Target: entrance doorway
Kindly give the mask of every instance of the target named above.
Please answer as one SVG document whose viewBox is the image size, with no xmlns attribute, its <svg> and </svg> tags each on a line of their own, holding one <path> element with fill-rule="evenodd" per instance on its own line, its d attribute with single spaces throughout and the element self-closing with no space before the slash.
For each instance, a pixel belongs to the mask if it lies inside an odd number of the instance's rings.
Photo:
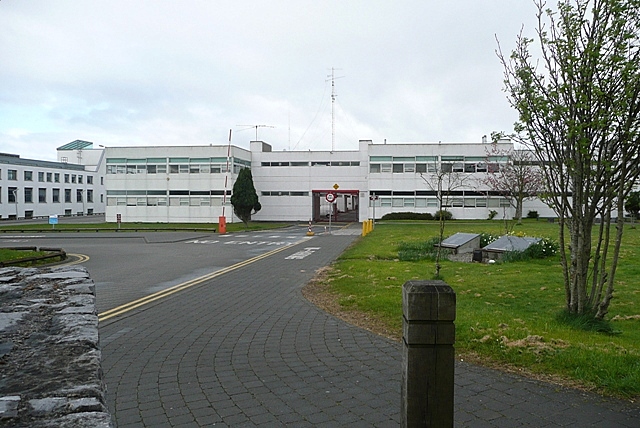
<svg viewBox="0 0 640 428">
<path fill-rule="evenodd" d="M 359 190 L 312 190 L 313 209 L 312 221 L 317 222 L 328 222 L 331 215 L 331 222 L 357 222 L 359 219 Z M 332 193 L 336 196 L 333 202 L 327 201 L 327 194 Z"/>
</svg>

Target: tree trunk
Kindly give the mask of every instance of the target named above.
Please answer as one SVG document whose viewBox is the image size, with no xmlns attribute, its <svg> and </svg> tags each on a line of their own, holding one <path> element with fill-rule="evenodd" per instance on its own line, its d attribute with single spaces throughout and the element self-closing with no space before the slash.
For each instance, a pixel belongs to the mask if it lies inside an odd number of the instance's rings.
<svg viewBox="0 0 640 428">
<path fill-rule="evenodd" d="M 519 195 L 516 201 L 516 209 L 515 216 L 517 220 L 517 224 L 521 224 L 522 223 L 523 211 L 523 203 L 524 197 L 521 195 Z"/>
<path fill-rule="evenodd" d="M 623 233 L 624 225 L 623 197 L 619 195 L 618 202 L 618 216 L 616 224 L 616 235 L 614 247 L 614 253 L 612 258 L 611 269 L 607 277 L 607 285 L 605 293 L 601 302 L 598 302 L 596 309 L 597 309 L 595 317 L 602 320 L 608 312 L 608 308 L 613 297 L 615 274 L 619 257 Z"/>
</svg>

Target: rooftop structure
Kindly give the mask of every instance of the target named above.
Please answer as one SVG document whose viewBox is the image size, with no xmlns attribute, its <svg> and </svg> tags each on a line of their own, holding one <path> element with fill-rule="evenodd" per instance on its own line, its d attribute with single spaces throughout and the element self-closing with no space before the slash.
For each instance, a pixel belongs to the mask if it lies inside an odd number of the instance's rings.
<svg viewBox="0 0 640 428">
<path fill-rule="evenodd" d="M 77 150 L 89 149 L 93 149 L 93 143 L 91 142 L 80 140 L 76 140 L 74 141 L 66 144 L 57 148 L 58 151 Z"/>
</svg>

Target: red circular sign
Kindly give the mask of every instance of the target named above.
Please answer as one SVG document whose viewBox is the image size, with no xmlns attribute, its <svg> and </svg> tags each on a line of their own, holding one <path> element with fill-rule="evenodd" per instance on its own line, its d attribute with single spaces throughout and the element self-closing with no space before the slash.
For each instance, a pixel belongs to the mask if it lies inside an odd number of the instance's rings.
<svg viewBox="0 0 640 428">
<path fill-rule="evenodd" d="M 327 195 L 325 197 L 326 201 L 330 203 L 334 202 L 336 195 L 333 193 L 327 193 Z"/>
</svg>

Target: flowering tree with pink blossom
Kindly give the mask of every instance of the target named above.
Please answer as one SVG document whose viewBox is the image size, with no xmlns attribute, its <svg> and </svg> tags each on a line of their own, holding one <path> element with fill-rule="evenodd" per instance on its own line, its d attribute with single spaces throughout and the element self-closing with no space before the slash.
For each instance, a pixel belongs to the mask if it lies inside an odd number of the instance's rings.
<svg viewBox="0 0 640 428">
<path fill-rule="evenodd" d="M 487 162 L 488 166 L 486 175 L 481 180 L 483 185 L 489 188 L 490 194 L 499 195 L 508 200 L 511 206 L 515 208 L 515 218 L 518 224 L 522 222 L 523 210 L 523 202 L 528 199 L 538 197 L 544 188 L 543 176 L 538 163 L 530 151 L 513 149 L 500 150 L 493 144 L 487 154 Z M 494 163 L 495 159 L 504 159 L 502 163 Z"/>
</svg>

